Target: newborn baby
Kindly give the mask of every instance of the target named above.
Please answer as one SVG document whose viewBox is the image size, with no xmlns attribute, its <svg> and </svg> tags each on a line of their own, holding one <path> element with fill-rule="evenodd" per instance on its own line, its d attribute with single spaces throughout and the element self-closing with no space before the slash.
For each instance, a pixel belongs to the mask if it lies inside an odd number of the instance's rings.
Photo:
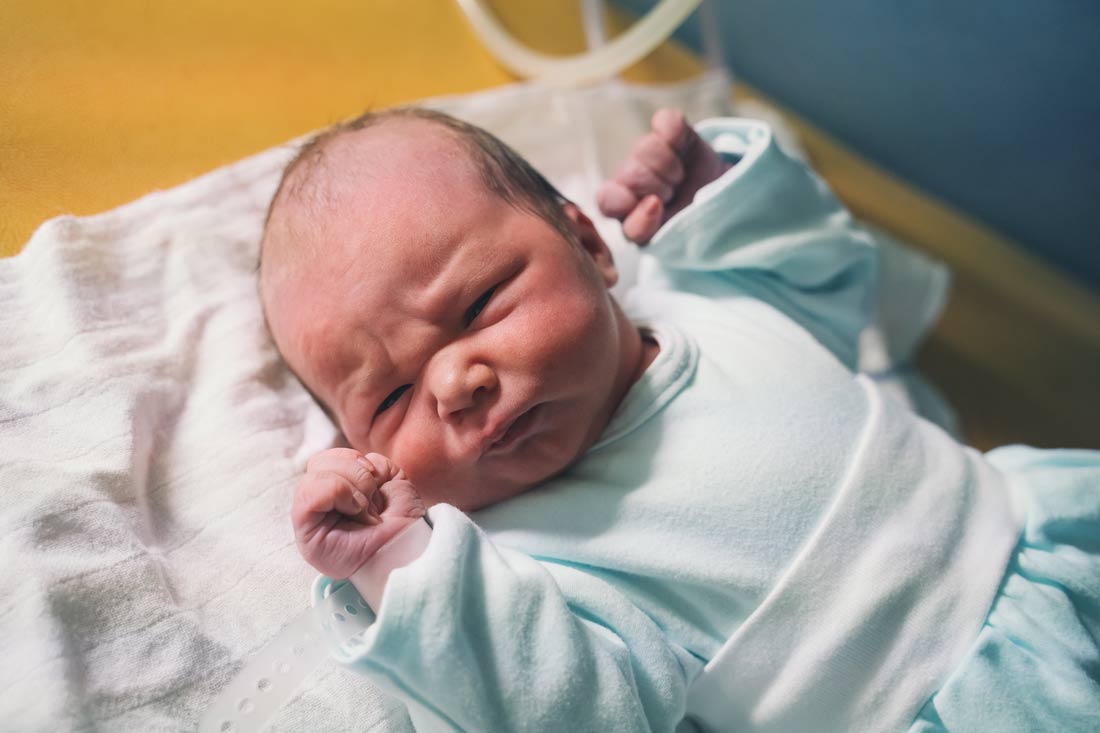
<svg viewBox="0 0 1100 733">
<path fill-rule="evenodd" d="M 353 449 L 330 450 L 314 458 L 297 497 L 295 521 L 308 559 L 339 578 L 349 574 L 427 505 L 443 502 L 472 511 L 522 492 L 569 465 L 596 441 L 628 389 L 654 358 L 658 344 L 644 338 L 607 290 L 618 279 L 611 254 L 588 217 L 559 194 L 525 161 L 478 129 L 421 109 L 387 114 L 316 142 L 287 174 L 273 205 L 264 242 L 261 275 L 267 321 L 285 360 L 339 424 Z M 641 242 L 727 167 L 676 112 L 667 109 L 654 118 L 654 132 L 642 139 L 620 179 L 604 187 L 605 210 L 625 219 L 626 230 Z M 389 502 L 382 499 L 398 486 L 384 487 L 398 465 L 414 480 Z M 333 508 L 369 522 L 328 528 L 321 521 Z M 382 479 L 382 490 L 372 506 L 368 502 Z"/>
<path fill-rule="evenodd" d="M 350 446 L 315 455 L 296 491 L 292 517 L 300 551 L 322 574 L 351 580 L 375 611 L 348 663 L 404 701 L 421 730 L 1090 730 L 1099 728 L 1100 558 L 1087 538 L 1100 536 L 1100 455 L 1086 451 L 1038 451 L 1016 446 L 981 455 L 881 395 L 873 383 L 853 372 L 859 333 L 869 319 L 877 277 L 876 246 L 810 171 L 778 150 L 766 124 L 748 120 L 712 120 L 692 129 L 676 111 L 661 110 L 616 177 L 600 190 L 600 205 L 643 250 L 638 285 L 619 302 L 608 292 L 617 275 L 610 253 L 591 221 L 512 151 L 483 131 L 436 113 L 412 109 L 367 115 L 318 136 L 288 168 L 268 214 L 260 273 L 264 313 L 285 361 L 340 426 Z"/>
</svg>

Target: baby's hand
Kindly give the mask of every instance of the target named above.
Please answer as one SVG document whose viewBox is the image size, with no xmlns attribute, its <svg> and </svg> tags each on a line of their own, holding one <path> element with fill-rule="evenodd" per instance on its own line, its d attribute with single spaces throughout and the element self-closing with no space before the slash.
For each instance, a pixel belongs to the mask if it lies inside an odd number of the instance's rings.
<svg viewBox="0 0 1100 733">
<path fill-rule="evenodd" d="M 338 448 L 320 452 L 309 461 L 306 473 L 296 488 L 292 510 L 292 520 L 299 552 L 317 570 L 334 579 L 348 578 L 383 545 L 410 524 L 424 516 L 425 509 L 417 492 L 402 470 L 386 457 L 376 453 L 364 455 L 352 449 Z"/>
<path fill-rule="evenodd" d="M 602 214 L 622 220 L 625 235 L 638 244 L 645 244 L 670 217 L 691 203 L 698 190 L 724 173 L 729 167 L 713 149 L 705 143 L 687 122 L 682 112 L 672 109 L 659 109 L 651 121 L 652 131 L 640 138 L 614 178 L 603 183 L 597 194 L 597 202 Z"/>
</svg>

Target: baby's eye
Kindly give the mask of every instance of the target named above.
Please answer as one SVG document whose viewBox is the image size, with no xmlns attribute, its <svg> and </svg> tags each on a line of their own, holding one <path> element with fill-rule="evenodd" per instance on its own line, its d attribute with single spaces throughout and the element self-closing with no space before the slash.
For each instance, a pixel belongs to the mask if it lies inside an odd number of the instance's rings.
<svg viewBox="0 0 1100 733">
<path fill-rule="evenodd" d="M 406 384 L 393 391 L 381 404 L 375 414 L 375 416 L 380 414 L 396 403 L 403 393 L 413 385 Z"/>
<path fill-rule="evenodd" d="M 464 316 L 464 325 L 469 326 L 478 315 L 487 305 L 497 286 L 494 286 L 485 292 L 467 311 Z"/>
</svg>

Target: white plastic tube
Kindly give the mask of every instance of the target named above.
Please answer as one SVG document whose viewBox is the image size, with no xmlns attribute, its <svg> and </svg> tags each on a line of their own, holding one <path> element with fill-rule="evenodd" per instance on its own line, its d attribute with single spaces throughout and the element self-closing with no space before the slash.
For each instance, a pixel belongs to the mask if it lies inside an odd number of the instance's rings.
<svg viewBox="0 0 1100 733">
<path fill-rule="evenodd" d="M 598 81 L 618 74 L 621 70 L 645 56 L 668 37 L 695 9 L 702 0 L 663 0 L 630 28 L 604 46 L 579 55 L 561 57 L 551 56 L 534 51 L 522 44 L 500 25 L 494 14 L 484 6 L 483 0 L 457 0 L 471 25 L 492 55 L 503 65 L 520 76 L 531 78 L 552 86 L 570 87 Z"/>
</svg>

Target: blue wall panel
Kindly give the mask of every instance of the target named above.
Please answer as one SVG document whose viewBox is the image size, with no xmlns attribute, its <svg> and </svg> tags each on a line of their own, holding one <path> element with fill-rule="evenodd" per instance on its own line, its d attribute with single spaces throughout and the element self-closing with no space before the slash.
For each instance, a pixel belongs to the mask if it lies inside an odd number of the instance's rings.
<svg viewBox="0 0 1100 733">
<path fill-rule="evenodd" d="M 982 221 L 1094 287 L 1100 287 L 1100 54 L 1100 3 L 1095 0 L 976 0 L 972 2 L 873 0 L 712 0 L 719 19 L 726 62 L 735 74 L 894 173 Z M 652 0 L 616 0 L 622 6 L 640 13 L 652 6 Z M 698 25 L 689 22 L 680 36 L 698 47 Z"/>
</svg>

